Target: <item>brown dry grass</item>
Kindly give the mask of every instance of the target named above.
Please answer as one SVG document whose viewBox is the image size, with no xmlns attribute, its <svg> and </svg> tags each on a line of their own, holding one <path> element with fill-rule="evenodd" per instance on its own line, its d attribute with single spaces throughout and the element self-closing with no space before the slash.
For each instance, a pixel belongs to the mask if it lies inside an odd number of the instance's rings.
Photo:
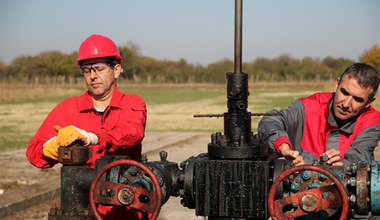
<svg viewBox="0 0 380 220">
<path fill-rule="evenodd" d="M 84 91 L 85 87 L 84 85 L 43 85 L 29 84 L 7 83 L 2 83 L 0 87 L 0 102 L 9 102 L 25 100 L 31 100 L 36 99 L 53 97 L 60 96 L 69 96 L 76 93 L 80 91 Z"/>
</svg>

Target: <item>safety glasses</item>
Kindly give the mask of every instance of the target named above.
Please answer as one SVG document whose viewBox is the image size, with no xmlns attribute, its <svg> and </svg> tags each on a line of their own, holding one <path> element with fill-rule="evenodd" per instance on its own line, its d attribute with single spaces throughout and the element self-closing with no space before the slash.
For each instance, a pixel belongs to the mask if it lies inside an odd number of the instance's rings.
<svg viewBox="0 0 380 220">
<path fill-rule="evenodd" d="M 88 65 L 82 65 L 80 68 L 82 72 L 83 75 L 90 75 L 92 70 L 96 73 L 99 74 L 101 74 L 105 72 L 105 70 L 109 68 L 109 67 L 112 68 L 114 67 L 110 65 L 112 64 L 106 63 L 94 63 L 96 64 Z"/>
</svg>

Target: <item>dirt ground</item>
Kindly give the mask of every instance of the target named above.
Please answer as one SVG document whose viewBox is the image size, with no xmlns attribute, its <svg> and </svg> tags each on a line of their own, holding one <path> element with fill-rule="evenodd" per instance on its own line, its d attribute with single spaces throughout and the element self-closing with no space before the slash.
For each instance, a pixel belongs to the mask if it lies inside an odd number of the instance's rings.
<svg viewBox="0 0 380 220">
<path fill-rule="evenodd" d="M 59 166 L 49 169 L 42 170 L 36 168 L 29 164 L 25 157 L 25 150 L 18 150 L 16 151 L 0 153 L 0 162 L 2 169 L 0 173 L 0 213 L 8 211 L 3 207 L 12 206 L 12 203 L 18 203 L 19 206 L 27 206 L 31 204 L 31 201 L 24 203 L 34 195 L 38 193 L 46 192 L 45 201 L 37 205 L 34 205 L 20 212 L 8 213 L 10 215 L 0 218 L 2 220 L 28 219 L 32 220 L 41 219 L 47 219 L 47 215 L 51 207 L 59 203 L 60 190 L 58 190 L 60 183 L 60 173 Z M 168 153 L 168 160 L 179 163 L 187 159 L 192 156 L 197 156 L 198 154 L 207 152 L 207 145 L 210 141 L 210 133 L 189 133 L 167 132 L 153 132 L 147 134 L 144 143 L 144 153 L 146 153 L 149 161 L 155 161 L 159 160 L 159 151 L 165 149 Z M 203 217 L 199 217 L 195 216 L 195 210 L 185 208 L 180 205 L 180 198 L 176 197 L 172 197 L 162 208 L 158 220 L 180 219 L 193 220 L 206 219 Z M 378 146 L 375 159 L 380 160 L 380 150 Z"/>
<path fill-rule="evenodd" d="M 0 220 L 14 220 L 19 219 L 40 220 L 47 219 L 47 215 L 52 206 L 59 204 L 60 191 L 53 191 L 59 188 L 60 180 L 60 166 L 58 165 L 51 169 L 38 169 L 29 164 L 25 156 L 25 150 L 19 150 L 10 152 L 0 153 L 0 162 L 2 169 L 0 173 Z M 210 141 L 210 133 L 192 133 L 170 132 L 155 132 L 146 134 L 143 144 L 144 148 L 143 153 L 146 153 L 149 161 L 155 161 L 159 160 L 159 152 L 164 149 L 168 152 L 168 160 L 179 163 L 178 164 L 192 156 L 196 156 L 207 151 L 207 145 Z M 196 217 L 194 210 L 184 208 L 180 203 L 181 198 L 173 197 L 161 208 L 161 211 L 158 220 L 180 219 L 193 220 L 203 219 L 203 217 Z M 24 206 L 30 204 L 30 202 L 21 202 L 27 200 L 39 193 L 46 192 L 46 200 L 40 204 L 32 206 L 20 212 L 16 212 L 1 218 L 1 212 L 8 212 L 1 209 L 7 206 L 12 206 L 12 203 L 18 203 L 18 206 Z"/>
</svg>

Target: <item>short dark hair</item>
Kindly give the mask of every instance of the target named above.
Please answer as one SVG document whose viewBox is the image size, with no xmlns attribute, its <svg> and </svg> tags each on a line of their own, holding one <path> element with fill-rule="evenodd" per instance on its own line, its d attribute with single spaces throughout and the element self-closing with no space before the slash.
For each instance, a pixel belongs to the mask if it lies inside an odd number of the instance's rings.
<svg viewBox="0 0 380 220">
<path fill-rule="evenodd" d="M 109 61 L 109 65 L 110 64 L 112 68 L 116 66 L 118 63 L 119 65 L 119 61 L 115 58 L 117 57 L 107 57 Z"/>
<path fill-rule="evenodd" d="M 352 77 L 356 79 L 359 85 L 366 88 L 370 87 L 372 88 L 372 92 L 370 93 L 368 98 L 371 99 L 376 95 L 378 89 L 380 78 L 379 73 L 376 69 L 371 66 L 367 64 L 361 63 L 354 63 L 345 70 L 341 75 L 339 81 L 339 85 L 343 80 L 346 76 Z"/>
</svg>

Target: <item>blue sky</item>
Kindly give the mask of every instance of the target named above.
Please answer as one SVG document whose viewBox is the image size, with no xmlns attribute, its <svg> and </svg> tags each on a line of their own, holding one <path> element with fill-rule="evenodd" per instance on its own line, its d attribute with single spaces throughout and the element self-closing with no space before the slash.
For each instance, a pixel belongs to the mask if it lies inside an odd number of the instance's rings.
<svg viewBox="0 0 380 220">
<path fill-rule="evenodd" d="M 92 33 L 103 34 L 113 39 L 117 45 L 124 45 L 131 42 L 138 45 L 142 55 L 160 59 L 178 60 L 183 58 L 191 63 L 208 64 L 226 58 L 233 60 L 234 50 L 234 0 L 86 0 L 0 0 L 0 60 L 6 63 L 21 55 L 36 55 L 42 52 L 54 50 L 70 53 L 77 50 L 81 42 Z M 288 54 L 295 58 L 301 58 L 308 56 L 315 58 L 323 58 L 327 56 L 342 57 L 357 60 L 363 52 L 376 44 L 380 44 L 380 0 L 243 0 L 243 62 L 250 62 L 259 57 L 273 58 L 283 54 Z"/>
</svg>

